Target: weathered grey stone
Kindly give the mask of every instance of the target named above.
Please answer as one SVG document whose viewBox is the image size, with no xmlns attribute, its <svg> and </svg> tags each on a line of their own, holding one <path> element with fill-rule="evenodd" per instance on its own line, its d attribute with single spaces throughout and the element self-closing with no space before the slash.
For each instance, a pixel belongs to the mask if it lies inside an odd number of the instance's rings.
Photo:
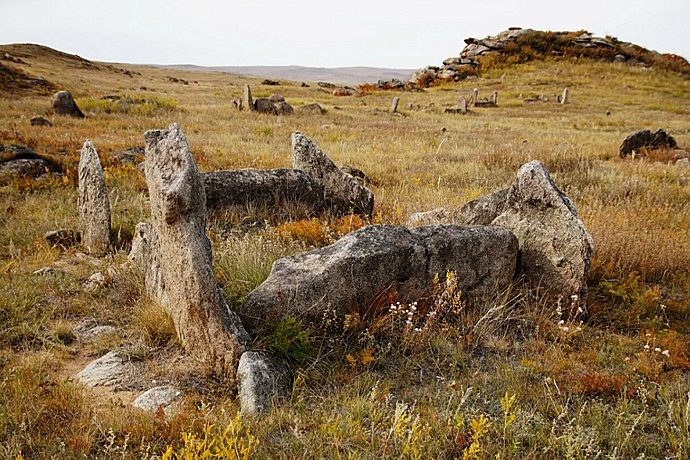
<svg viewBox="0 0 690 460">
<path fill-rule="evenodd" d="M 305 171 L 310 174 L 323 186 L 325 199 L 334 210 L 346 213 L 351 210 L 357 213 L 371 215 L 374 204 L 374 196 L 372 192 L 361 184 L 352 176 L 341 171 L 324 153 L 318 146 L 300 132 L 295 132 L 292 136 L 292 162 L 294 168 Z"/>
<path fill-rule="evenodd" d="M 26 159 L 21 158 L 2 162 L 0 162 L 0 179 L 9 179 L 15 177 L 28 177 L 35 178 L 46 174 L 50 167 L 49 163 L 45 160 L 40 158 L 32 159 Z"/>
<path fill-rule="evenodd" d="M 321 115 L 324 111 L 322 107 L 317 103 L 311 103 L 313 104 L 308 104 L 303 106 L 299 106 L 297 110 L 303 113 L 317 114 Z"/>
<path fill-rule="evenodd" d="M 247 83 L 244 88 L 244 98 L 243 102 L 245 107 L 250 111 L 255 111 L 255 108 L 250 87 Z"/>
<path fill-rule="evenodd" d="M 560 98 L 560 102 L 562 105 L 570 103 L 569 102 L 569 88 L 565 88 Z"/>
<path fill-rule="evenodd" d="M 88 253 L 95 254 L 103 254 L 108 251 L 110 243 L 111 211 L 101 163 L 95 148 L 90 139 L 84 143 L 81 153 L 79 165 L 79 197 L 78 202 L 80 227 L 82 238 L 82 243 Z"/>
<path fill-rule="evenodd" d="M 594 244 L 593 239 L 578 216 L 573 203 L 554 184 L 547 170 L 540 161 L 532 161 L 522 166 L 518 172 L 516 180 L 509 190 L 505 210 L 493 221 L 491 225 L 503 227 L 514 233 L 520 243 L 520 269 L 525 278 L 555 294 L 568 298 L 575 294 L 584 305 L 587 288 L 586 279 L 589 271 Z"/>
<path fill-rule="evenodd" d="M 399 101 L 400 103 L 400 99 L 399 97 L 395 97 L 392 102 L 390 111 L 392 112 L 390 113 L 396 113 L 398 109 Z"/>
<path fill-rule="evenodd" d="M 643 130 L 637 131 L 626 137 L 621 145 L 619 149 L 619 156 L 624 157 L 633 154 L 643 154 L 644 149 L 654 150 L 659 149 L 674 149 L 678 148 L 676 140 L 663 129 L 660 129 L 652 134 L 650 130 Z"/>
<path fill-rule="evenodd" d="M 249 294 L 243 309 L 246 314 L 271 324 L 290 316 L 300 318 L 306 325 L 319 327 L 325 312 L 332 309 L 340 316 L 365 308 L 388 290 L 394 290 L 403 298 L 418 298 L 429 290 L 435 275 L 452 271 L 456 273 L 462 291 L 471 295 L 503 289 L 512 281 L 516 265 L 518 242 L 511 232 L 503 228 L 489 227 L 432 226 L 409 229 L 403 227 L 379 225 L 365 227 L 347 235 L 332 245 L 276 261 L 267 280 Z"/>
<path fill-rule="evenodd" d="M 490 225 L 504 210 L 507 202 L 509 189 L 503 189 L 478 198 L 467 203 L 453 213 L 453 223 L 461 225 Z"/>
<path fill-rule="evenodd" d="M 269 98 L 268 97 L 269 101 L 275 104 L 277 104 L 281 102 L 285 102 L 286 101 L 284 97 L 282 95 L 278 94 L 272 94 Z"/>
<path fill-rule="evenodd" d="M 238 392 L 242 415 L 253 415 L 268 412 L 274 399 L 287 396 L 291 390 L 292 380 L 288 369 L 280 359 L 257 352 L 248 351 L 241 356 L 237 372 L 238 378 Z"/>
<path fill-rule="evenodd" d="M 430 211 L 413 213 L 409 218 L 406 224 L 407 227 L 413 227 L 431 225 L 451 224 L 452 219 L 451 214 L 446 208 L 441 207 Z"/>
<path fill-rule="evenodd" d="M 276 113 L 279 115 L 290 115 L 294 113 L 294 110 L 292 106 L 286 102 L 282 101 L 277 104 L 276 109 Z"/>
<path fill-rule="evenodd" d="M 203 183 L 186 139 L 176 124 L 171 124 L 168 130 L 149 131 L 145 133 L 146 147 L 146 180 L 148 185 L 151 205 L 152 226 L 157 237 L 157 251 L 160 256 L 162 293 L 159 299 L 172 317 L 180 341 L 189 353 L 212 367 L 217 373 L 226 375 L 230 380 L 234 379 L 239 359 L 250 339 L 239 318 L 228 306 L 213 275 L 211 245 L 205 233 L 206 217 L 206 198 Z"/>
<path fill-rule="evenodd" d="M 32 149 L 20 145 L 12 144 L 0 145 L 0 181 L 7 180 L 18 177 L 27 177 L 36 178 L 49 173 L 60 172 L 61 168 L 59 164 L 46 156 L 40 155 Z"/>
<path fill-rule="evenodd" d="M 160 250 L 157 235 L 154 227 L 150 223 L 142 222 L 136 225 L 132 242 L 132 246 L 128 258 L 129 262 L 143 271 L 147 295 L 162 305 L 167 304 L 166 293 L 164 286 L 162 275 Z"/>
<path fill-rule="evenodd" d="M 267 170 L 245 169 L 210 172 L 201 174 L 205 187 L 207 208 L 209 212 L 219 212 L 237 207 L 244 208 L 248 206 L 276 208 L 293 208 L 295 204 L 304 209 L 305 214 L 315 214 L 324 211 L 327 207 L 324 197 L 322 185 L 315 180 L 313 176 L 304 171 L 296 169 L 281 169 Z"/>
<path fill-rule="evenodd" d="M 274 115 L 278 115 L 278 109 L 269 99 L 265 98 L 257 98 L 254 102 L 254 110 L 259 113 L 269 114 Z"/>
<path fill-rule="evenodd" d="M 83 112 L 79 109 L 70 92 L 66 91 L 59 91 L 53 95 L 51 100 L 53 109 L 56 114 L 61 115 L 69 116 L 77 118 L 85 118 Z"/>
<path fill-rule="evenodd" d="M 444 113 L 448 113 L 461 114 L 467 113 L 467 102 L 464 96 L 461 96 L 459 99 L 458 105 L 454 107 L 444 109 Z"/>
<path fill-rule="evenodd" d="M 112 351 L 91 363 L 76 376 L 80 382 L 90 387 L 101 386 L 112 386 L 117 385 L 123 382 L 130 376 L 134 369 L 133 365 L 129 362 L 127 358 L 114 351 Z"/>
<path fill-rule="evenodd" d="M 236 110 L 241 111 L 243 108 L 243 99 L 241 98 L 237 98 L 232 100 L 232 107 Z"/>
<path fill-rule="evenodd" d="M 132 406 L 148 411 L 155 412 L 162 408 L 164 409 L 171 405 L 181 394 L 181 392 L 175 388 L 170 386 L 159 386 L 148 390 L 139 396 L 132 402 Z"/>
</svg>

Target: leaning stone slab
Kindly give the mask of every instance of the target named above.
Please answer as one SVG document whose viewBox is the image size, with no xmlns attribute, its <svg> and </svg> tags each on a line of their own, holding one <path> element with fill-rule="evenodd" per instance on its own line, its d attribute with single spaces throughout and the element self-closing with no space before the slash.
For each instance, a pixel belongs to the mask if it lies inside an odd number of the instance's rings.
<svg viewBox="0 0 690 460">
<path fill-rule="evenodd" d="M 359 214 L 372 215 L 374 203 L 374 196 L 372 192 L 361 184 L 352 176 L 340 170 L 314 142 L 298 131 L 292 134 L 292 161 L 294 169 L 299 169 L 311 174 L 324 189 L 324 197 L 329 206 L 341 213 L 347 213 L 351 210 Z"/>
<path fill-rule="evenodd" d="M 157 250 L 161 266 L 162 303 L 171 316 L 181 343 L 190 354 L 210 366 L 216 372 L 234 380 L 239 359 L 250 339 L 239 318 L 228 306 L 213 275 L 211 244 L 205 233 L 206 219 L 206 198 L 203 183 L 186 139 L 177 124 L 171 124 L 168 130 L 149 131 L 145 133 L 146 149 L 145 173 L 150 197 L 152 224 L 157 240 Z"/>
<path fill-rule="evenodd" d="M 79 165 L 79 198 L 78 202 L 81 237 L 82 243 L 88 253 L 95 254 L 103 254 L 108 251 L 110 244 L 111 211 L 101 163 L 93 143 L 88 139 L 84 144 L 81 153 Z"/>
<path fill-rule="evenodd" d="M 159 386 L 148 390 L 139 396 L 132 402 L 132 406 L 151 412 L 157 412 L 161 407 L 164 409 L 171 405 L 181 394 L 181 392 L 175 388 L 168 386 Z"/>
<path fill-rule="evenodd" d="M 112 386 L 117 385 L 125 381 L 130 375 L 133 370 L 133 365 L 131 365 L 126 357 L 122 356 L 117 351 L 112 351 L 92 362 L 76 376 L 80 382 L 90 387 L 101 386 Z"/>
<path fill-rule="evenodd" d="M 255 111 L 255 107 L 250 87 L 248 84 L 245 84 L 244 91 L 243 102 L 245 107 L 250 111 Z"/>
<path fill-rule="evenodd" d="M 307 172 L 296 169 L 276 169 L 270 170 L 244 169 L 202 173 L 202 177 L 206 192 L 206 200 L 208 212 L 220 212 L 236 207 L 245 207 L 250 206 L 276 208 L 284 208 L 295 204 L 305 209 L 305 214 L 314 214 L 324 211 L 327 207 L 323 193 L 323 186 L 319 183 Z"/>
<path fill-rule="evenodd" d="M 258 352 L 248 351 L 241 356 L 237 372 L 238 378 L 238 393 L 242 415 L 253 415 L 268 412 L 274 399 L 287 396 L 291 390 L 292 380 L 289 371 L 283 362 L 277 358 L 268 356 Z"/>
<path fill-rule="evenodd" d="M 488 290 L 503 289 L 511 283 L 515 272 L 518 244 L 514 235 L 505 229 L 490 227 L 430 226 L 411 229 L 395 226 L 380 225 L 366 227 L 349 234 L 332 245 L 275 261 L 268 279 L 249 295 L 243 309 L 248 315 L 271 324 L 290 316 L 300 318 L 306 325 L 318 327 L 325 311 L 333 309 L 341 316 L 369 305 L 388 290 L 396 290 L 401 297 L 417 299 L 428 291 L 435 275 L 452 271 L 456 273 L 462 290 L 472 296 Z"/>
<path fill-rule="evenodd" d="M 575 294 L 584 303 L 587 290 L 586 279 L 589 271 L 594 244 L 591 236 L 578 216 L 575 207 L 569 198 L 562 193 L 553 182 L 545 166 L 540 161 L 532 161 L 522 166 L 518 172 L 516 180 L 509 190 L 505 209 L 491 224 L 505 228 L 514 233 L 520 243 L 520 271 L 530 281 L 557 295 L 568 297 Z"/>
<path fill-rule="evenodd" d="M 460 225 L 489 225 L 504 211 L 508 197 L 508 189 L 503 189 L 470 201 L 455 211 L 453 217 L 453 222 Z"/>
</svg>

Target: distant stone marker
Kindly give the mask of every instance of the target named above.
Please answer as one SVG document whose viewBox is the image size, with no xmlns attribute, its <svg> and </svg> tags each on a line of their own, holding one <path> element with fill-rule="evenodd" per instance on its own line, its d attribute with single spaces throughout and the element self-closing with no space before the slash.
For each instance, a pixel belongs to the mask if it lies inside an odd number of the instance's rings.
<svg viewBox="0 0 690 460">
<path fill-rule="evenodd" d="M 84 144 L 81 153 L 79 165 L 79 197 L 78 201 L 80 229 L 82 236 L 82 243 L 88 253 L 95 254 L 103 254 L 108 251 L 110 244 L 111 211 L 101 163 L 96 150 L 91 140 L 87 140 Z"/>
<path fill-rule="evenodd" d="M 255 111 L 255 108 L 250 87 L 247 83 L 244 88 L 244 105 L 247 109 L 251 111 Z"/>
<path fill-rule="evenodd" d="M 563 105 L 569 103 L 569 88 L 565 88 L 560 99 L 560 103 Z"/>
<path fill-rule="evenodd" d="M 400 103 L 400 99 L 399 97 L 395 97 L 392 102 L 391 107 L 391 113 L 396 113 L 398 109 L 399 101 Z"/>
<path fill-rule="evenodd" d="M 85 118 L 85 116 L 79 108 L 73 98 L 70 92 L 66 91 L 59 91 L 53 95 L 51 100 L 53 109 L 56 114 L 61 115 L 70 116 L 76 118 Z"/>
<path fill-rule="evenodd" d="M 161 265 L 162 294 L 160 298 L 173 320 L 180 342 L 189 353 L 207 364 L 216 372 L 234 381 L 239 360 L 250 340 L 238 316 L 229 308 L 213 274 L 211 244 L 205 233 L 206 223 L 206 198 L 203 183 L 186 139 L 177 124 L 171 124 L 168 130 L 154 130 L 145 133 L 146 149 L 145 173 L 150 197 L 152 223 Z"/>
</svg>

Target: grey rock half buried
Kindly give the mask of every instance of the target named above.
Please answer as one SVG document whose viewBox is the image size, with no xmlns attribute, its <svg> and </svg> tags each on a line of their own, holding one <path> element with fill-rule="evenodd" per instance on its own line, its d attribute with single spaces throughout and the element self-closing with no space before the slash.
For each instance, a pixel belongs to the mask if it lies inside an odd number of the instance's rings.
<svg viewBox="0 0 690 460">
<path fill-rule="evenodd" d="M 568 298 L 572 295 L 577 295 L 583 305 L 587 290 L 586 279 L 589 271 L 594 244 L 593 239 L 578 216 L 575 207 L 569 198 L 562 193 L 553 182 L 548 171 L 540 161 L 532 161 L 522 166 L 518 172 L 516 180 L 508 191 L 507 200 L 504 210 L 490 225 L 503 227 L 514 233 L 520 244 L 520 270 L 527 279 L 554 294 Z"/>
<path fill-rule="evenodd" d="M 325 201 L 337 212 L 346 213 L 351 210 L 358 214 L 372 215 L 374 202 L 374 196 L 372 192 L 361 184 L 352 176 L 340 170 L 314 142 L 298 131 L 292 134 L 292 159 L 293 167 L 311 174 L 323 187 Z"/>
<path fill-rule="evenodd" d="M 454 270 L 459 281 L 459 287 L 469 294 L 478 294 L 488 290 L 505 289 L 513 279 L 516 265 L 518 242 L 511 232 L 501 228 L 487 227 L 433 226 L 408 229 L 398 226 L 378 225 L 363 228 L 347 235 L 333 245 L 278 260 L 274 263 L 269 278 L 249 295 L 243 309 L 247 314 L 270 324 L 290 316 L 295 317 L 306 324 L 318 326 L 326 310 L 333 309 L 341 316 L 366 306 L 388 290 L 395 290 L 403 297 L 417 299 L 430 288 L 435 275 Z"/>
<path fill-rule="evenodd" d="M 159 299 L 172 317 L 179 338 L 186 351 L 208 365 L 216 372 L 234 381 L 238 362 L 250 339 L 239 318 L 228 306 L 213 275 L 211 245 L 205 233 L 206 217 L 206 198 L 203 183 L 186 139 L 177 124 L 171 124 L 168 130 L 147 131 L 144 136 L 146 143 L 146 179 L 149 190 L 152 222 L 161 268 L 162 294 Z"/>
<path fill-rule="evenodd" d="M 133 366 L 128 360 L 117 352 L 112 351 L 92 362 L 77 375 L 80 382 L 90 387 L 101 386 L 113 386 L 124 382 L 130 375 L 134 371 Z"/>
<path fill-rule="evenodd" d="M 97 254 L 103 254 L 108 251 L 110 244 L 111 212 L 102 166 L 96 150 L 91 140 L 87 140 L 84 144 L 81 153 L 79 165 L 79 195 L 78 202 L 80 227 L 82 238 L 82 243 L 88 253 Z"/>
</svg>

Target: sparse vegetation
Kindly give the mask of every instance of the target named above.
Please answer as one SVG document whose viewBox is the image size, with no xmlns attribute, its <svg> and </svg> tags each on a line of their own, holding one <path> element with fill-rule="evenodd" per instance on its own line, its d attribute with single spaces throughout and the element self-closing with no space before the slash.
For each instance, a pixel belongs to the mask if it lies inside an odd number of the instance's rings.
<svg viewBox="0 0 690 460">
<path fill-rule="evenodd" d="M 372 90 L 358 97 L 342 97 L 283 81 L 279 90 L 288 101 L 318 102 L 329 110 L 323 115 L 265 116 L 232 110 L 231 99 L 241 97 L 243 85 L 260 81 L 218 73 L 194 73 L 133 66 L 130 73 L 36 47 L 6 48 L 26 63 L 10 65 L 72 92 L 88 118 L 83 121 L 50 116 L 48 97 L 29 92 L 0 98 L 0 142 L 21 144 L 57 160 L 65 174 L 45 180 L 13 179 L 0 187 L 0 458 L 451 458 L 688 458 L 690 448 L 690 168 L 669 163 L 667 157 L 618 158 L 618 145 L 632 130 L 665 128 L 685 148 L 690 147 L 687 121 L 690 81 L 677 71 L 616 65 L 587 59 L 517 59 L 512 65 L 482 63 L 481 78 L 436 86 L 423 92 L 388 93 Z M 164 128 L 178 121 L 202 170 L 290 167 L 290 133 L 298 130 L 313 138 L 334 161 L 359 167 L 371 178 L 377 202 L 372 223 L 403 224 L 411 212 L 456 205 L 511 184 L 518 166 L 534 158 L 545 162 L 558 186 L 572 199 L 597 245 L 589 280 L 588 314 L 568 311 L 569 298 L 556 301 L 515 287 L 469 305 L 459 296 L 451 274 L 442 275 L 426 299 L 398 299 L 393 291 L 351 313 L 343 323 L 324 318 L 324 330 L 305 330 L 297 318 L 286 320 L 271 335 L 255 336 L 254 348 L 269 349 L 289 357 L 295 381 L 290 399 L 259 419 L 239 419 L 233 390 L 184 357 L 169 318 L 145 297 L 141 275 L 122 268 L 136 223 L 147 218 L 146 185 L 138 168 L 113 159 L 115 151 L 143 145 L 143 131 Z M 267 222 L 263 209 L 216 216 L 207 227 L 215 252 L 214 269 L 231 305 L 240 312 L 244 297 L 267 276 L 274 259 L 330 243 L 369 222 L 353 216 L 337 219 L 327 215 L 304 221 Z M 82 143 L 91 138 L 103 161 L 113 209 L 114 250 L 96 266 L 75 247 L 52 247 L 42 239 L 46 230 L 77 227 L 76 168 Z M 146 379 L 174 383 L 185 395 L 171 413 L 145 413 L 127 404 L 144 388 L 131 381 L 129 391 L 90 391 L 73 378 L 92 359 L 114 348 L 147 365 Z M 498 108 L 457 116 L 441 113 L 476 86 L 482 94 L 501 92 Z M 84 319 L 118 327 L 116 332 L 93 342 L 80 341 L 72 331 Z M 110 266 L 118 273 L 101 289 L 88 293 L 83 286 L 89 276 Z M 548 50 L 554 39 L 545 35 L 519 45 L 516 56 Z M 393 96 L 401 96 L 402 118 L 385 113 Z M 51 118 L 53 127 L 31 127 L 29 118 L 39 115 Z M 567 85 L 573 101 L 564 107 L 553 102 Z M 524 105 L 521 97 L 545 94 L 550 102 Z M 107 94 L 132 99 L 132 106 L 104 99 Z M 433 103 L 433 111 L 404 110 L 406 102 L 428 108 Z M 169 81 L 171 75 L 199 84 L 183 85 Z M 38 276 L 32 272 L 49 265 L 55 270 Z M 261 326 L 246 322 L 255 333 Z"/>
</svg>

